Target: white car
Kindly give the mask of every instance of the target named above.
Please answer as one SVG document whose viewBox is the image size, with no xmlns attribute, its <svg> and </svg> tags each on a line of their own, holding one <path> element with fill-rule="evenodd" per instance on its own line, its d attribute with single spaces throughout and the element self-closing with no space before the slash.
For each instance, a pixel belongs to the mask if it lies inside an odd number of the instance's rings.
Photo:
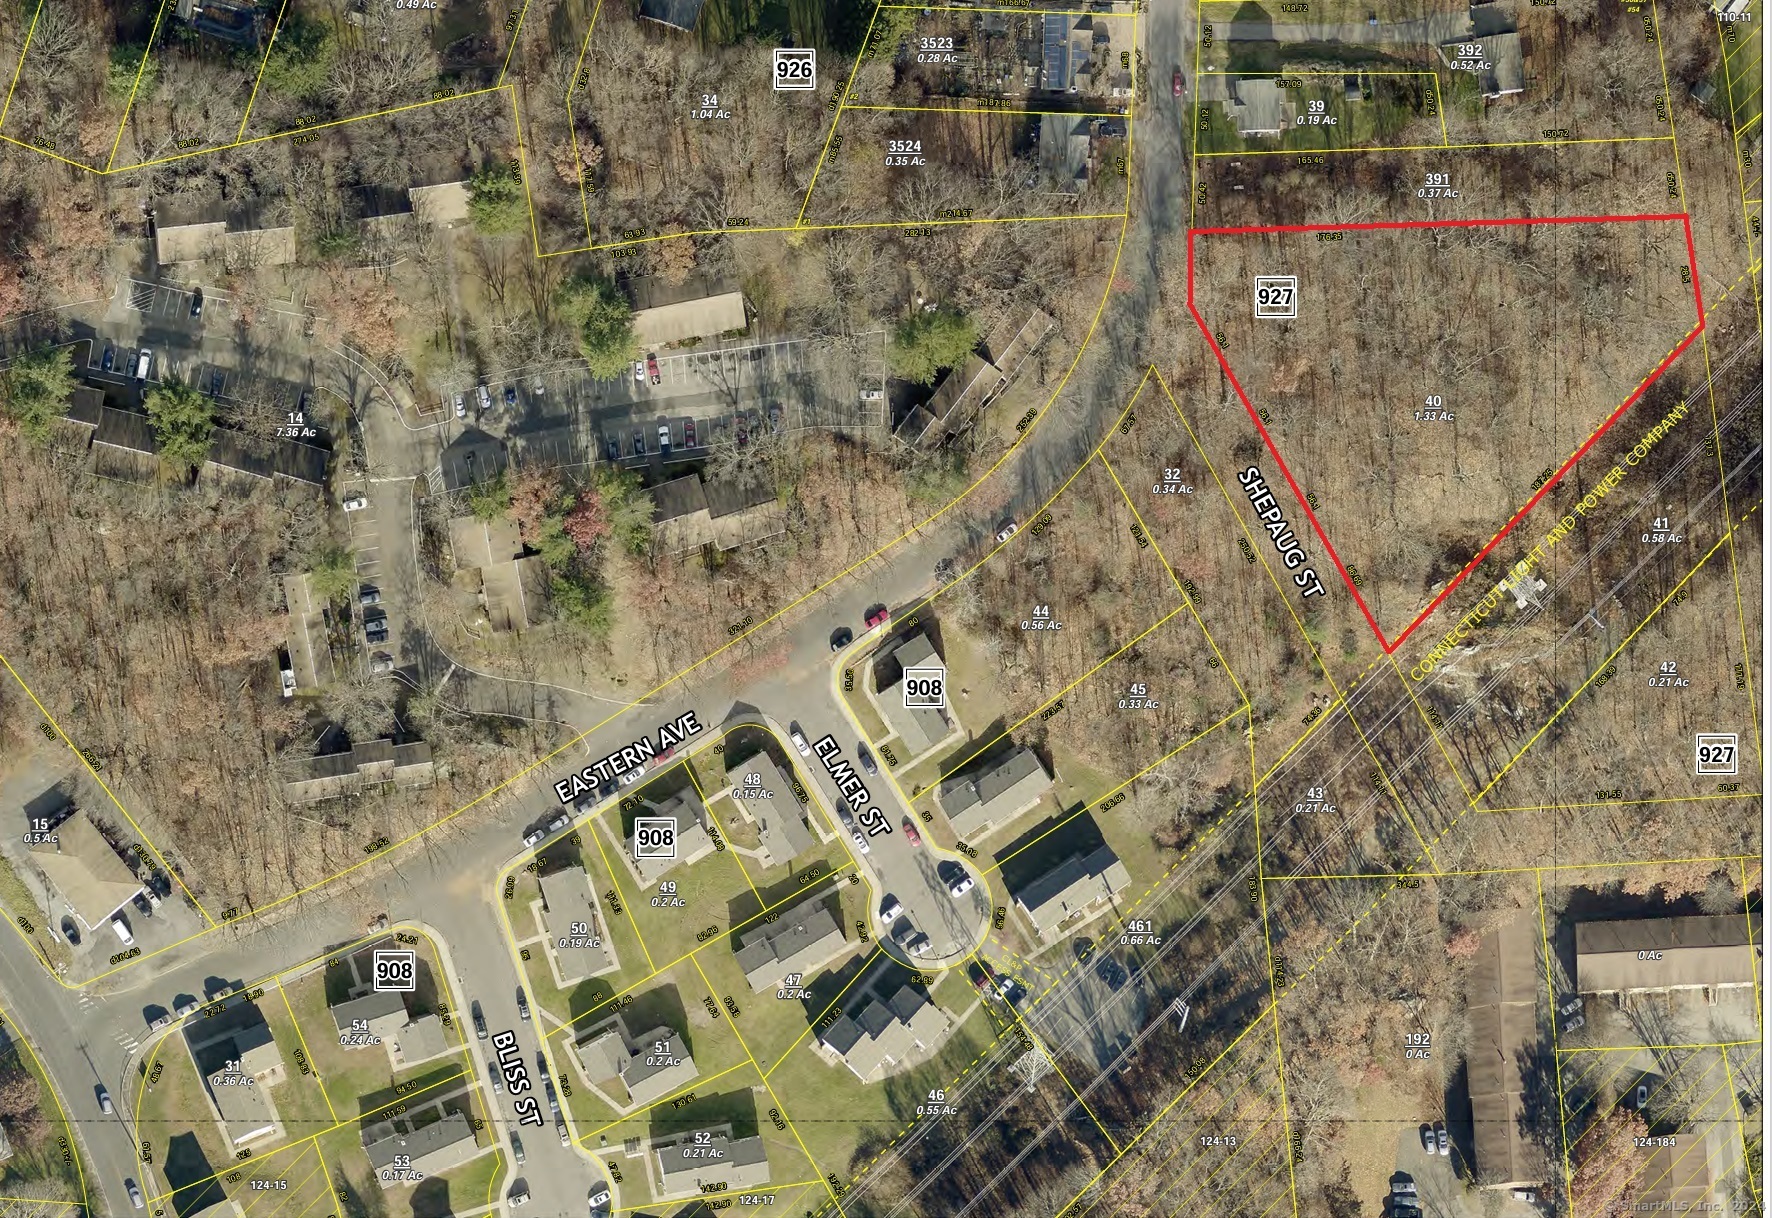
<svg viewBox="0 0 1772 1218">
<path fill-rule="evenodd" d="M 547 835 L 544 829 L 536 828 L 525 834 L 523 838 L 523 843 L 525 847 L 533 847 L 543 841 Z"/>
<path fill-rule="evenodd" d="M 513 1192 L 508 1199 L 508 1205 L 512 1208 L 518 1208 L 528 1203 L 531 1199 L 531 1195 L 527 1190 Z"/>
<path fill-rule="evenodd" d="M 811 757 L 811 749 L 804 735 L 796 723 L 790 726 L 790 739 L 802 757 Z"/>
<path fill-rule="evenodd" d="M 645 772 L 644 767 L 637 767 L 623 774 L 620 778 L 620 785 L 624 787 L 629 786 L 639 781 L 643 776 Z"/>
<path fill-rule="evenodd" d="M 635 382 L 644 384 L 646 380 L 646 369 L 643 361 L 635 361 L 633 364 L 633 378 Z"/>
<path fill-rule="evenodd" d="M 142 1194 L 135 1181 L 130 1178 L 125 1178 L 125 1184 L 133 1207 L 138 1210 L 145 1208 L 145 1201 Z"/>
<path fill-rule="evenodd" d="M 901 903 L 892 895 L 888 895 L 883 902 L 879 913 L 879 917 L 882 924 L 889 924 L 901 915 L 903 911 Z"/>
<path fill-rule="evenodd" d="M 1019 524 L 1013 520 L 1008 520 L 1002 524 L 995 536 L 998 543 L 1005 543 L 1018 532 Z"/>
<path fill-rule="evenodd" d="M 483 413 L 492 411 L 492 400 L 488 387 L 483 384 L 477 387 L 477 397 L 479 408 Z"/>
<path fill-rule="evenodd" d="M 385 652 L 376 652 L 371 657 L 371 673 L 377 675 L 382 675 L 393 672 L 396 666 L 392 657 Z"/>
<path fill-rule="evenodd" d="M 111 917 L 110 925 L 119 940 L 126 946 L 133 945 L 133 935 L 127 923 L 121 915 Z"/>
<path fill-rule="evenodd" d="M 920 957 L 928 954 L 932 947 L 932 941 L 927 934 L 920 933 L 905 946 L 910 955 Z"/>
<path fill-rule="evenodd" d="M 365 509 L 368 505 L 367 497 L 359 493 L 347 496 L 342 501 L 342 508 L 348 512 Z"/>
<path fill-rule="evenodd" d="M 968 875 L 957 880 L 949 885 L 950 896 L 957 898 L 970 891 L 974 885 L 972 877 Z"/>
<path fill-rule="evenodd" d="M 852 838 L 859 853 L 865 855 L 871 852 L 864 833 L 857 828 L 852 834 Z"/>
<path fill-rule="evenodd" d="M 296 692 L 296 682 L 294 673 L 291 668 L 282 668 L 280 672 L 281 691 L 282 697 L 287 698 L 293 697 Z"/>
<path fill-rule="evenodd" d="M 458 419 L 465 418 L 466 412 L 465 396 L 461 393 L 456 393 L 453 397 L 453 403 L 455 415 Z"/>
</svg>

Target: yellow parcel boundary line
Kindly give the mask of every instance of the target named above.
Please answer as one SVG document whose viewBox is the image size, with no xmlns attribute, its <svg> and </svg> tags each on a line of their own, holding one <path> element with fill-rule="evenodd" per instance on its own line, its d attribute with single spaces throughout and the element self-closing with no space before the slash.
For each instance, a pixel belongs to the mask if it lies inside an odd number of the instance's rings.
<svg viewBox="0 0 1772 1218">
<path fill-rule="evenodd" d="M 38 0 L 24 39 L 19 59 L 9 85 L 4 104 L 0 106 L 0 128 L 3 128 L 22 70 L 36 26 L 45 0 Z"/>
<path fill-rule="evenodd" d="M 165 13 L 172 0 L 163 0 L 156 12 L 155 21 L 144 49 L 142 59 L 138 65 L 128 100 L 114 140 L 110 155 L 106 162 L 105 171 L 110 172 L 114 164 L 146 66 L 153 54 Z"/>
<path fill-rule="evenodd" d="M 269 58 L 274 51 L 283 18 L 287 13 L 291 0 L 282 0 L 271 38 L 268 43 L 257 72 L 245 112 L 236 135 L 236 141 L 244 137 Z"/>
</svg>

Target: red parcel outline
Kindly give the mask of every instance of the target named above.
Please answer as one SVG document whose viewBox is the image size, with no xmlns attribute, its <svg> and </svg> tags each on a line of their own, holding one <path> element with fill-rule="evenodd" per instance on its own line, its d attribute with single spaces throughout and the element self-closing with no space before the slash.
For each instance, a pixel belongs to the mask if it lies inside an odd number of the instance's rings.
<svg viewBox="0 0 1772 1218">
<path fill-rule="evenodd" d="M 1393 654 L 1561 478 L 1569 471 L 1690 345 L 1706 325 L 1689 213 L 1570 216 L 1533 218 L 1463 219 L 1300 225 L 1264 225 L 1190 228 L 1187 233 L 1187 307 L 1242 403 L 1336 569 L 1387 655 Z M 1663 222 L 1676 220 L 1683 224 L 1697 318 L 1696 324 L 1629 396 L 1606 417 L 1591 435 L 1511 517 L 1482 549 L 1441 590 L 1394 641 L 1387 639 L 1351 578 L 1250 399 L 1200 313 L 1195 301 L 1195 239 L 1200 236 L 1435 228 L 1520 226 L 1529 225 Z"/>
</svg>

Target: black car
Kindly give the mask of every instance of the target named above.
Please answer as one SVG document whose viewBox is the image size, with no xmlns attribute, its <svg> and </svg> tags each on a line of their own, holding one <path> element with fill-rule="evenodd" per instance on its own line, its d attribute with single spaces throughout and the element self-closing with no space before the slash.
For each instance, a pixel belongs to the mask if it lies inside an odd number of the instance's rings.
<svg viewBox="0 0 1772 1218">
<path fill-rule="evenodd" d="M 511 385 L 505 385 L 503 394 L 505 404 L 507 408 L 514 408 L 517 400 L 517 395 L 515 387 Z"/>
<path fill-rule="evenodd" d="M 516 1000 L 521 1020 L 527 1023 L 531 1018 L 529 1005 L 523 989 L 519 988 L 516 993 Z"/>
<path fill-rule="evenodd" d="M 111 344 L 107 342 L 102 356 L 101 365 L 102 370 L 106 372 L 112 371 L 115 360 L 115 347 Z"/>
<path fill-rule="evenodd" d="M 830 640 L 830 647 L 833 652 L 840 651 L 851 643 L 853 639 L 853 632 L 847 627 L 840 627 L 832 633 Z"/>
<path fill-rule="evenodd" d="M 768 407 L 768 416 L 772 431 L 779 433 L 785 430 L 784 416 L 781 406 L 772 402 Z"/>
<path fill-rule="evenodd" d="M 471 1003 L 471 1011 L 472 1021 L 478 1038 L 483 1040 L 488 1038 L 487 1024 L 480 1003 L 476 1000 Z"/>
<path fill-rule="evenodd" d="M 385 617 L 366 618 L 364 625 L 365 636 L 368 642 L 373 643 L 385 642 L 388 638 L 389 632 L 388 623 Z"/>
<path fill-rule="evenodd" d="M 200 289 L 193 293 L 190 315 L 191 319 L 195 320 L 200 318 L 203 310 L 204 298 Z"/>
<path fill-rule="evenodd" d="M 208 392 L 210 396 L 219 396 L 225 380 L 225 374 L 221 368 L 212 368 Z"/>
<path fill-rule="evenodd" d="M 643 429 L 635 429 L 633 436 L 633 454 L 636 456 L 642 456 L 646 455 L 646 441 Z"/>
<path fill-rule="evenodd" d="M 857 747 L 857 754 L 861 765 L 865 772 L 871 776 L 877 776 L 879 772 L 878 765 L 870 751 L 865 744 L 858 742 Z"/>
</svg>

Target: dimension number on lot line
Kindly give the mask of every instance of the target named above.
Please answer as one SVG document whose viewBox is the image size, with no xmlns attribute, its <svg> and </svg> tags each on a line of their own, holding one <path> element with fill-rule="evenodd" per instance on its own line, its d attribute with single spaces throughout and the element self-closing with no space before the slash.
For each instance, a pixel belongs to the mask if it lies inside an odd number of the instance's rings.
<svg viewBox="0 0 1772 1218">
<path fill-rule="evenodd" d="M 945 670 L 940 667 L 907 668 L 903 675 L 904 700 L 906 708 L 945 708 Z"/>
<path fill-rule="evenodd" d="M 1297 276 L 1256 276 L 1255 281 L 1255 317 L 1265 319 L 1294 319 L 1297 315 Z"/>
<path fill-rule="evenodd" d="M 815 51 L 811 49 L 789 48 L 774 48 L 773 53 L 772 87 L 777 91 L 810 91 L 816 89 L 816 72 Z"/>
<path fill-rule="evenodd" d="M 1698 733 L 1695 738 L 1696 770 L 1697 775 L 1735 775 L 1738 771 L 1738 735 L 1733 733 Z"/>
<path fill-rule="evenodd" d="M 639 817 L 634 821 L 634 852 L 636 861 L 648 859 L 675 859 L 677 822 L 669 817 Z"/>
<path fill-rule="evenodd" d="M 373 958 L 373 987 L 375 991 L 414 992 L 416 987 L 416 953 L 411 950 L 397 950 L 377 949 Z"/>
</svg>

